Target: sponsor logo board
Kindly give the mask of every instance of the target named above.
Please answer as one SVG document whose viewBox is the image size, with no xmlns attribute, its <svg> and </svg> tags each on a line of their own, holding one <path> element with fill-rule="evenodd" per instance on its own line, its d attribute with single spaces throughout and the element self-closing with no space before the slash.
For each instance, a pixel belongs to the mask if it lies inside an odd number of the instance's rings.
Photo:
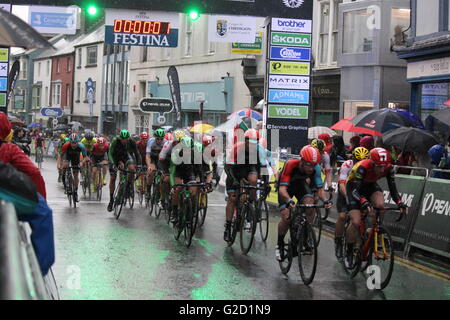
<svg viewBox="0 0 450 320">
<path fill-rule="evenodd" d="M 301 106 L 279 105 L 269 105 L 268 108 L 268 117 L 271 118 L 297 119 L 307 119 L 308 117 L 308 106 Z"/>
<path fill-rule="evenodd" d="M 309 102 L 309 91 L 295 90 L 282 90 L 270 89 L 269 92 L 269 96 L 268 101 L 272 103 L 282 103 L 303 104 L 308 104 Z"/>
<path fill-rule="evenodd" d="M 271 45 L 297 46 L 306 47 L 311 47 L 311 35 L 309 34 L 298 34 L 290 33 L 276 32 L 272 32 L 271 35 Z"/>
<path fill-rule="evenodd" d="M 306 33 L 311 33 L 312 27 L 312 20 L 295 19 L 277 18 L 272 18 L 272 30 L 275 31 L 289 32 Z"/>
<path fill-rule="evenodd" d="M 310 84 L 310 78 L 306 76 L 297 76 L 277 75 L 269 75 L 269 89 L 280 89 L 309 90 Z"/>
<path fill-rule="evenodd" d="M 271 61 L 270 64 L 270 74 L 276 74 L 299 75 L 310 75 L 310 63 L 304 62 L 306 63 L 298 62 L 289 62 L 275 61 Z"/>
<path fill-rule="evenodd" d="M 307 48 L 285 47 L 272 46 L 270 52 L 270 59 L 292 60 L 295 61 L 310 61 L 311 57 L 311 49 Z"/>
<path fill-rule="evenodd" d="M 251 43 L 255 43 L 256 25 L 256 18 L 245 16 L 231 16 L 213 15 L 209 17 L 208 28 L 208 40 L 211 42 L 228 42 Z"/>
</svg>

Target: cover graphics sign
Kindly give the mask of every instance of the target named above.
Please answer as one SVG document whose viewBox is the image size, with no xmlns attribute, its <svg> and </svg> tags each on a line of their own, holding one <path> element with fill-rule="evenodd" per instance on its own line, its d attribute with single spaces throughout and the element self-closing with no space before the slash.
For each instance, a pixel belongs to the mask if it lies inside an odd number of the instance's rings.
<svg viewBox="0 0 450 320">
<path fill-rule="evenodd" d="M 274 103 L 281 103 L 302 104 L 308 104 L 309 102 L 309 91 L 293 90 L 278 90 L 270 89 L 269 92 L 269 96 L 268 101 Z"/>
<path fill-rule="evenodd" d="M 297 75 L 310 75 L 310 63 L 293 62 L 271 61 L 270 64 L 270 74 L 276 74 Z"/>
<path fill-rule="evenodd" d="M 213 15 L 209 17 L 208 26 L 208 40 L 211 42 L 228 42 L 251 43 L 251 44 L 255 43 L 256 25 L 256 17 L 240 16 L 233 16 Z"/>
<path fill-rule="evenodd" d="M 272 46 L 270 52 L 270 59 L 290 60 L 297 61 L 310 61 L 311 57 L 311 49 L 307 48 L 285 47 Z"/>
<path fill-rule="evenodd" d="M 299 90 L 297 89 L 305 90 L 309 90 L 310 84 L 310 78 L 306 76 L 298 76 L 278 75 L 269 75 L 269 89 L 290 89 Z"/>
</svg>

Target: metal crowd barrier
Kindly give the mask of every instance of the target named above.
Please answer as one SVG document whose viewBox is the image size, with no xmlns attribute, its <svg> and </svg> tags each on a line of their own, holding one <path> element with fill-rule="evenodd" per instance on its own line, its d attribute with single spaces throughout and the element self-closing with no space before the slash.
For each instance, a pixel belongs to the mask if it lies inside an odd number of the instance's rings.
<svg viewBox="0 0 450 320">
<path fill-rule="evenodd" d="M 26 230 L 26 225 L 17 220 L 16 212 L 13 205 L 3 200 L 0 200 L 0 300 L 45 300 L 50 299 L 45 286 L 44 280 L 29 237 Z"/>
</svg>

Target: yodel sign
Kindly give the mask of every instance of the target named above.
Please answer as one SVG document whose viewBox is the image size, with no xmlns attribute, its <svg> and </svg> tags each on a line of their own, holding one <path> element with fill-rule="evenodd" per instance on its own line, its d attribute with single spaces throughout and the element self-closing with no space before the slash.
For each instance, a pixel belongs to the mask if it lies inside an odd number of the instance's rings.
<svg viewBox="0 0 450 320">
<path fill-rule="evenodd" d="M 172 101 L 170 99 L 160 98 L 142 98 L 139 103 L 139 107 L 143 112 L 154 113 L 162 113 L 160 114 L 168 113 L 172 111 L 173 107 Z"/>
</svg>

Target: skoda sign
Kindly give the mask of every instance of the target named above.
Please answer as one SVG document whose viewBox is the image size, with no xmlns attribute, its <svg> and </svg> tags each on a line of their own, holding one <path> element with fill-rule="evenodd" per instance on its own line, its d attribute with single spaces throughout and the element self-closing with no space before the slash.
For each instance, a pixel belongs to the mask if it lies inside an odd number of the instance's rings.
<svg viewBox="0 0 450 320">
<path fill-rule="evenodd" d="M 61 108 L 53 107 L 43 107 L 45 108 L 41 108 L 40 112 L 42 116 L 47 117 L 56 117 L 54 118 L 61 117 L 64 113 L 64 112 Z"/>
</svg>

